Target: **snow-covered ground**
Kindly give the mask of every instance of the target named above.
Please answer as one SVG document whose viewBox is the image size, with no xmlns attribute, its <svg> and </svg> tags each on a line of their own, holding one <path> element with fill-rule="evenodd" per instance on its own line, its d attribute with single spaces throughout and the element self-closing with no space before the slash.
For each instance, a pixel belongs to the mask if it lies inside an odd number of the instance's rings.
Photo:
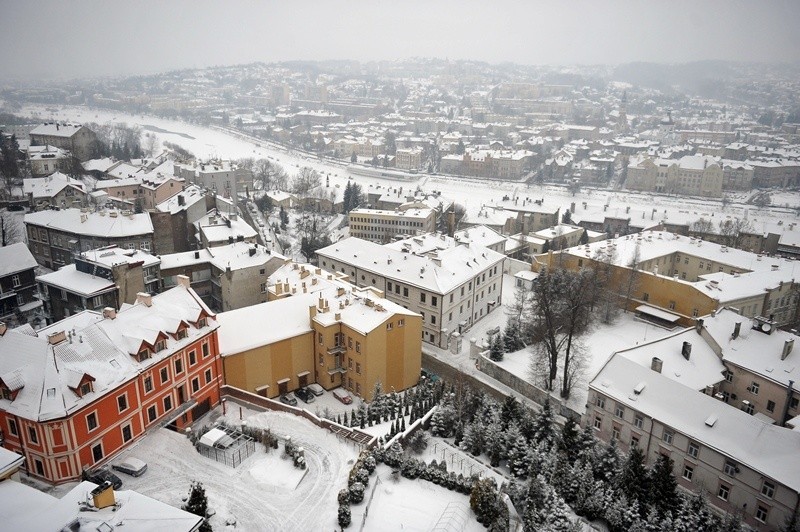
<svg viewBox="0 0 800 532">
<path fill-rule="evenodd" d="M 148 461 L 148 470 L 143 476 L 135 478 L 122 475 L 124 486 L 179 508 L 192 480 L 202 481 L 209 498 L 209 505 L 216 513 L 210 520 L 215 530 L 224 529 L 227 518 L 235 518 L 238 530 L 286 530 L 299 531 L 336 529 L 337 504 L 336 495 L 346 484 L 348 472 L 359 451 L 355 445 L 344 441 L 304 419 L 287 413 L 275 412 L 258 413 L 244 409 L 244 418 L 249 426 L 268 428 L 281 438 L 287 436 L 304 448 L 308 467 L 305 471 L 294 468 L 289 460 L 282 460 L 283 444 L 268 454 L 257 443 L 257 452 L 235 469 L 201 456 L 185 436 L 166 429 L 161 429 L 145 437 L 114 461 L 130 456 Z M 229 402 L 226 419 L 235 424 L 240 424 L 238 408 L 232 408 Z M 216 408 L 212 415 L 221 414 Z"/>
</svg>

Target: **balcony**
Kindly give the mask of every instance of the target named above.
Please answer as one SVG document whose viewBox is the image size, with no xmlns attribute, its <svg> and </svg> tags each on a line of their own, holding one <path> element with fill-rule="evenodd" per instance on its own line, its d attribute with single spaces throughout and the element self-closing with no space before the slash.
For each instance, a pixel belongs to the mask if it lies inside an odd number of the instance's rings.
<svg viewBox="0 0 800 532">
<path fill-rule="evenodd" d="M 344 374 L 347 372 L 347 368 L 337 365 L 335 366 L 328 367 L 327 372 L 330 376 L 337 373 Z"/>
<path fill-rule="evenodd" d="M 327 354 L 329 355 L 333 355 L 342 354 L 346 352 L 346 347 L 343 345 L 337 345 L 327 349 Z"/>
</svg>

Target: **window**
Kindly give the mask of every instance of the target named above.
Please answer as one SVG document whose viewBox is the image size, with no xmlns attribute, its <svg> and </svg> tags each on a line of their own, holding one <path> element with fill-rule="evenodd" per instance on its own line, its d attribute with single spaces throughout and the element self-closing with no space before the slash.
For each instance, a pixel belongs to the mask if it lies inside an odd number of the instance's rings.
<svg viewBox="0 0 800 532">
<path fill-rule="evenodd" d="M 392 292 L 393 286 L 392 282 L 388 282 L 387 285 L 387 290 Z"/>
<path fill-rule="evenodd" d="M 759 522 L 765 523 L 767 519 L 768 515 L 768 509 L 762 505 L 758 505 L 755 516 L 756 520 L 761 521 Z"/>
<path fill-rule="evenodd" d="M 356 372 L 357 374 L 361 374 L 361 367 L 360 363 L 356 363 Z"/>
<path fill-rule="evenodd" d="M 760 386 L 759 383 L 758 383 L 754 381 L 747 389 L 750 392 L 755 395 L 758 395 Z"/>
<path fill-rule="evenodd" d="M 169 379 L 169 374 L 168 369 L 167 367 L 163 367 L 160 371 L 160 383 L 162 384 L 166 383 Z"/>
<path fill-rule="evenodd" d="M 693 442 L 690 442 L 688 446 L 687 453 L 690 457 L 697 458 L 699 453 L 699 445 Z"/>
<path fill-rule="evenodd" d="M 141 362 L 150 358 L 150 354 L 149 349 L 145 348 L 145 349 L 140 350 L 138 354 L 138 358 L 139 362 Z"/>
<path fill-rule="evenodd" d="M 717 495 L 720 499 L 727 501 L 729 497 L 730 493 L 730 486 L 720 483 Z"/>
<path fill-rule="evenodd" d="M 148 375 L 148 376 L 145 377 L 144 382 L 144 387 L 145 393 L 150 393 L 153 389 L 152 377 Z"/>
<path fill-rule="evenodd" d="M 164 399 L 163 403 L 164 405 L 164 411 L 167 412 L 172 409 L 172 397 L 171 395 L 167 395 Z"/>
<path fill-rule="evenodd" d="M 212 379 L 212 373 L 211 369 L 207 369 L 204 375 L 206 384 L 210 383 Z"/>
<path fill-rule="evenodd" d="M 664 431 L 663 438 L 662 438 L 664 442 L 668 444 L 672 444 L 674 435 L 672 432 L 668 431 Z"/>
<path fill-rule="evenodd" d="M 800 398 L 796 397 L 792 397 L 790 401 L 790 408 L 793 409 L 797 409 L 800 402 Z"/>
<path fill-rule="evenodd" d="M 33 444 L 38 444 L 38 436 L 34 427 L 28 427 L 28 431 L 29 439 Z"/>
<path fill-rule="evenodd" d="M 635 448 L 638 447 L 639 443 L 639 436 L 637 435 L 632 435 L 631 438 L 631 448 Z"/>
<path fill-rule="evenodd" d="M 432 296 L 431 301 L 432 306 L 437 306 L 438 300 L 436 296 Z"/>
<path fill-rule="evenodd" d="M 203 345 L 202 343 L 202 354 L 203 358 L 205 358 L 209 356 L 210 352 L 209 344 L 208 343 L 204 343 Z"/>
<path fill-rule="evenodd" d="M 404 319 L 399 319 L 397 323 L 398 328 L 399 327 L 403 327 L 404 325 Z"/>
<path fill-rule="evenodd" d="M 615 410 L 615 416 L 619 418 L 623 418 L 624 416 L 625 411 L 624 407 L 620 405 L 616 405 Z"/>
<path fill-rule="evenodd" d="M 12 278 L 12 284 L 14 288 L 21 286 L 19 275 L 13 275 Z"/>
<path fill-rule="evenodd" d="M 164 350 L 165 348 L 166 350 L 166 341 L 162 339 L 162 340 L 157 341 L 155 345 L 155 352 L 159 352 Z"/>
<path fill-rule="evenodd" d="M 393 323 L 391 322 L 387 322 L 386 327 L 387 330 L 392 330 L 393 328 Z"/>
<path fill-rule="evenodd" d="M 766 408 L 767 410 L 768 411 L 772 413 L 774 410 L 776 405 L 774 401 L 770 400 L 768 400 Z"/>
<path fill-rule="evenodd" d="M 694 472 L 693 466 L 687 465 L 685 465 L 684 468 L 682 476 L 685 480 L 691 481 L 693 477 L 693 470 Z"/>
<path fill-rule="evenodd" d="M 154 422 L 157 417 L 157 409 L 156 405 L 152 405 L 147 409 L 147 413 L 149 422 Z"/>
<path fill-rule="evenodd" d="M 431 315 L 431 322 L 432 324 L 436 324 L 436 315 L 432 314 Z"/>
<path fill-rule="evenodd" d="M 92 412 L 92 413 L 86 416 L 86 418 L 88 430 L 90 432 L 94 430 L 98 427 L 97 415 L 96 412 Z"/>
<path fill-rule="evenodd" d="M 733 462 L 727 461 L 726 461 L 724 465 L 724 469 L 723 470 L 725 475 L 732 477 L 735 476 L 737 467 Z"/>
<path fill-rule="evenodd" d="M 18 430 L 17 425 L 15 420 L 9 418 L 8 421 L 9 433 L 15 436 L 18 436 Z"/>
<path fill-rule="evenodd" d="M 643 417 L 639 415 L 636 415 L 634 421 L 634 425 L 638 428 L 643 428 Z"/>
<path fill-rule="evenodd" d="M 730 383 L 732 383 L 733 379 L 733 373 L 727 370 L 724 373 L 725 380 Z"/>
<path fill-rule="evenodd" d="M 322 333 L 318 333 L 318 343 L 321 345 L 323 345 L 323 337 Z"/>
<path fill-rule="evenodd" d="M 602 408 L 606 407 L 605 406 L 605 399 L 602 397 L 597 396 L 596 399 L 595 403 L 597 407 Z"/>
<path fill-rule="evenodd" d="M 92 447 L 92 456 L 95 463 L 96 463 L 103 459 L 103 455 L 104 455 L 102 447 L 102 443 L 98 443 Z"/>
<path fill-rule="evenodd" d="M 361 353 L 361 345 L 359 341 L 356 341 L 356 351 L 357 353 Z"/>
<path fill-rule="evenodd" d="M 87 383 L 83 383 L 80 387 L 80 395 L 83 396 L 91 392 L 92 392 L 92 386 L 91 382 L 85 382 Z"/>
<path fill-rule="evenodd" d="M 753 415 L 754 413 L 754 405 L 750 402 L 745 400 L 743 402 L 741 410 L 748 414 Z"/>
<path fill-rule="evenodd" d="M 198 328 L 202 328 L 206 326 L 207 324 L 207 319 L 206 317 L 202 317 L 202 318 L 198 320 Z"/>
<path fill-rule="evenodd" d="M 197 361 L 197 357 L 196 350 L 193 350 L 189 352 L 189 362 L 190 366 L 191 366 L 195 365 Z"/>
<path fill-rule="evenodd" d="M 620 438 L 620 427 L 616 426 L 613 426 L 611 439 L 614 440 L 619 440 Z"/>
<path fill-rule="evenodd" d="M 132 425 L 128 424 L 124 426 L 123 426 L 121 430 L 122 432 L 122 436 L 123 442 L 127 442 L 131 440 L 132 438 L 132 431 L 131 426 Z"/>
<path fill-rule="evenodd" d="M 765 480 L 762 485 L 761 494 L 771 499 L 774 495 L 775 491 L 775 485 L 770 482 Z"/>
<path fill-rule="evenodd" d="M 420 302 L 422 303 L 426 303 L 426 295 L 425 293 L 421 293 L 420 296 Z"/>
<path fill-rule="evenodd" d="M 196 378 L 192 379 L 191 384 L 192 392 L 195 393 L 199 390 L 200 386 L 199 378 L 195 377 Z"/>
<path fill-rule="evenodd" d="M 602 417 L 600 416 L 595 416 L 594 421 L 594 428 L 599 430 L 601 429 L 602 421 Z"/>
<path fill-rule="evenodd" d="M 669 309 L 674 310 L 676 305 L 675 301 L 670 301 L 669 304 Z"/>
<path fill-rule="evenodd" d="M 404 297 L 408 297 L 409 294 L 408 289 L 409 288 L 405 287 L 403 289 L 403 295 Z"/>
<path fill-rule="evenodd" d="M 183 368 L 182 359 L 179 358 L 174 361 L 175 373 L 176 375 L 181 373 L 183 372 Z"/>
</svg>

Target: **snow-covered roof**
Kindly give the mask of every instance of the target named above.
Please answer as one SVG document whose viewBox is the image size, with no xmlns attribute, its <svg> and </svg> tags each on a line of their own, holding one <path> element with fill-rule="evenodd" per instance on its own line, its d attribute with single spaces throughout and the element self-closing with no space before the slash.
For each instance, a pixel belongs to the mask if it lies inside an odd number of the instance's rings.
<svg viewBox="0 0 800 532">
<path fill-rule="evenodd" d="M 153 234 L 153 226 L 149 214 L 143 213 L 123 215 L 115 211 L 82 212 L 75 208 L 56 210 L 45 210 L 25 215 L 24 220 L 26 224 L 34 224 L 69 233 L 106 238 L 117 238 Z"/>
<path fill-rule="evenodd" d="M 133 264 L 142 263 L 142 267 L 145 268 L 159 264 L 161 260 L 156 256 L 152 255 L 144 251 L 133 249 L 124 249 L 114 245 L 108 246 L 80 253 L 83 259 L 110 267 L 120 264 Z"/>
<path fill-rule="evenodd" d="M 703 445 L 711 448 L 796 491 L 800 490 L 800 460 L 796 460 L 800 444 L 800 433 L 761 420 L 710 396 L 706 395 L 624 356 L 614 355 L 590 383 L 590 388 L 626 406 L 653 418 Z M 711 418 L 717 419 L 713 424 L 706 423 Z"/>
<path fill-rule="evenodd" d="M 0 483 L 0 512 L 4 517 L 4 527 L 10 530 L 70 530 L 75 522 L 80 530 L 102 530 L 131 529 L 151 531 L 190 532 L 196 530 L 202 521 L 201 517 L 130 490 L 114 491 L 115 504 L 101 509 L 92 508 L 92 511 L 82 511 L 81 504 L 92 500 L 91 492 L 99 486 L 95 483 L 84 481 L 77 485 L 60 499 L 20 482 L 8 481 Z"/>
<path fill-rule="evenodd" d="M 183 190 L 175 194 L 168 199 L 156 205 L 156 210 L 163 212 L 167 212 L 171 214 L 175 214 L 183 210 L 186 210 L 201 201 L 205 201 L 205 195 L 197 185 L 192 184 L 188 186 Z M 183 203 L 181 206 L 181 200 Z M 188 220 L 191 222 L 194 220 Z"/>
<path fill-rule="evenodd" d="M 11 414 L 35 421 L 46 421 L 66 416 L 101 398 L 107 393 L 134 378 L 141 372 L 208 334 L 217 327 L 214 315 L 192 289 L 180 285 L 151 298 L 151 306 L 141 303 L 123 306 L 112 320 L 94 311 L 84 311 L 40 330 L 35 337 L 13 329 L 6 331 L 0 339 L 0 375 L 14 375 L 24 383 L 13 401 L 0 398 L 0 408 Z M 166 335 L 166 349 L 141 362 L 132 356 L 138 353 L 143 342 L 153 343 L 160 334 Z M 180 339 L 169 335 L 175 334 L 181 322 L 195 324 L 202 315 L 209 317 L 207 325 L 201 328 L 189 326 L 186 338 Z M 93 390 L 81 396 L 72 388 L 85 374 L 93 378 Z M 53 345 L 49 344 L 49 335 L 64 333 L 66 338 Z"/>
<path fill-rule="evenodd" d="M 702 391 L 706 386 L 710 386 L 721 382 L 724 378 L 723 374 L 725 367 L 714 351 L 693 327 L 654 341 L 623 350 L 616 353 L 633 361 L 642 366 L 650 368 L 653 358 L 660 358 L 662 365 L 661 374 L 685 385 L 694 390 Z M 690 342 L 690 353 L 688 359 L 683 356 L 684 342 Z"/>
<path fill-rule="evenodd" d="M 83 168 L 88 172 L 97 171 L 104 173 L 117 162 L 109 157 L 104 158 L 92 159 L 82 163 Z"/>
<path fill-rule="evenodd" d="M 83 126 L 79 124 L 75 124 L 52 122 L 54 123 L 46 123 L 38 126 L 30 131 L 29 135 L 42 135 L 64 137 L 68 138 L 74 136 Z"/>
<path fill-rule="evenodd" d="M 223 215 L 212 213 L 194 223 L 195 225 L 209 243 L 222 243 L 229 242 L 232 237 L 235 242 L 239 236 L 246 239 L 252 239 L 256 237 L 258 233 L 246 222 L 237 216 Z"/>
<path fill-rule="evenodd" d="M 704 317 L 704 326 L 720 348 L 723 360 L 749 370 L 769 380 L 776 382 L 785 387 L 789 387 L 789 381 L 800 382 L 800 342 L 795 334 L 780 330 L 773 330 L 770 335 L 751 328 L 754 321 L 728 309 L 722 309 L 713 316 Z M 739 336 L 734 339 L 733 334 L 736 323 L 741 323 Z M 791 342 L 791 351 L 783 358 L 784 349 L 787 341 Z M 799 343 L 796 347 L 793 342 Z"/>
<path fill-rule="evenodd" d="M 35 259 L 28 248 L 25 243 L 19 242 L 8 246 L 0 247 L 0 277 L 1 277 L 32 269 L 37 267 L 37 263 Z"/>
<path fill-rule="evenodd" d="M 82 272 L 76 270 L 76 264 L 69 264 L 53 272 L 39 276 L 37 276 L 36 280 L 49 286 L 66 290 L 72 293 L 78 294 L 84 297 L 94 297 L 107 291 L 115 289 L 116 285 L 114 281 Z"/>
<path fill-rule="evenodd" d="M 490 267 L 503 261 L 505 256 L 481 246 L 472 244 L 462 245 L 439 251 L 436 257 L 416 255 L 356 238 L 350 237 L 317 251 L 318 256 L 354 265 L 359 269 L 372 272 L 390 279 L 394 279 L 438 293 L 445 294 L 473 278 Z"/>
<path fill-rule="evenodd" d="M 23 191 L 25 195 L 31 194 L 33 199 L 46 198 L 52 198 L 69 185 L 85 194 L 85 187 L 82 181 L 72 178 L 60 172 L 55 172 L 49 176 L 41 178 L 32 178 L 23 180 Z"/>
</svg>

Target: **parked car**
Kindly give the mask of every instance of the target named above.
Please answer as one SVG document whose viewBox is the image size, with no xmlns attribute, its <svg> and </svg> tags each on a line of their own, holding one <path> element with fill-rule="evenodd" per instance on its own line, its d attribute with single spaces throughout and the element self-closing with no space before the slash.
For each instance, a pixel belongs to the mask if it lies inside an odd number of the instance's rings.
<svg viewBox="0 0 800 532">
<path fill-rule="evenodd" d="M 123 483 L 120 478 L 105 467 L 101 467 L 92 471 L 88 470 L 84 470 L 83 475 L 84 479 L 99 485 L 101 485 L 108 480 L 110 482 L 114 490 L 118 490 L 122 487 Z"/>
<path fill-rule="evenodd" d="M 297 406 L 297 400 L 293 393 L 289 392 L 291 393 L 284 394 L 280 396 L 280 401 L 284 403 L 285 404 L 292 406 Z"/>
<path fill-rule="evenodd" d="M 319 384 L 313 383 L 309 385 L 305 388 L 312 392 L 315 396 L 321 396 L 324 394 L 324 390 Z"/>
<path fill-rule="evenodd" d="M 427 370 L 423 369 L 421 371 L 421 379 L 427 379 L 429 382 L 434 383 L 438 381 L 439 380 L 439 376 Z"/>
<path fill-rule="evenodd" d="M 340 401 L 345 404 L 352 404 L 352 397 L 346 389 L 342 388 L 338 388 L 333 391 L 333 395 Z"/>
<path fill-rule="evenodd" d="M 147 463 L 136 458 L 129 457 L 116 464 L 112 464 L 112 469 L 116 470 L 131 476 L 137 477 L 142 475 L 147 469 Z"/>
<path fill-rule="evenodd" d="M 300 388 L 294 392 L 295 396 L 300 399 L 306 403 L 311 403 L 315 401 L 315 395 L 306 388 Z"/>
</svg>

